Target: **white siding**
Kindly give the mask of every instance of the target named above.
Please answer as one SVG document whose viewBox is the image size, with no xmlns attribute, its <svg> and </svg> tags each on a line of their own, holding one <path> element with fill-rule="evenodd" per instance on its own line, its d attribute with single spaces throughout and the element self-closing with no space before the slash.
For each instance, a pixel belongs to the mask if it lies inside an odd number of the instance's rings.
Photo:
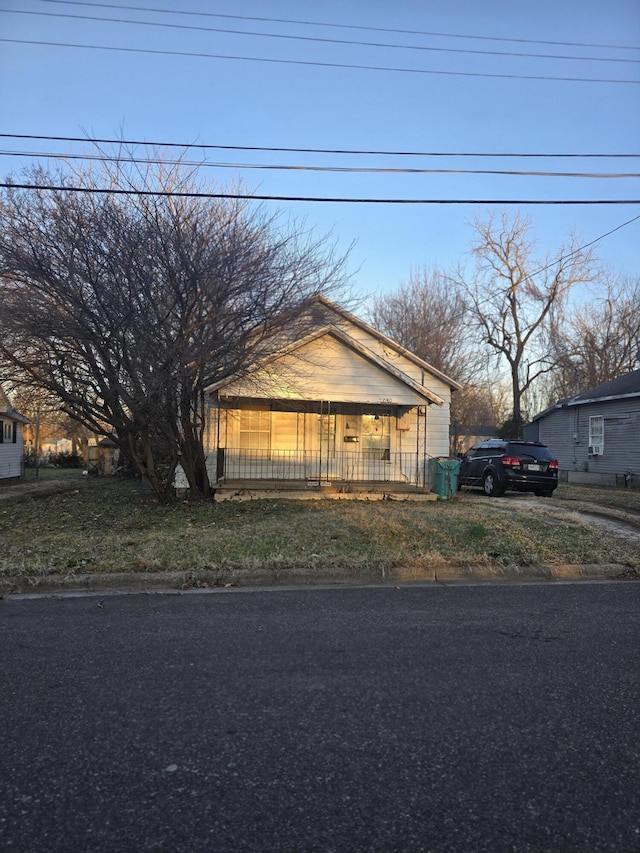
<svg viewBox="0 0 640 853">
<path fill-rule="evenodd" d="M 451 390 L 450 386 L 418 365 L 411 359 L 391 348 L 378 338 L 357 326 L 348 324 L 344 320 L 342 324 L 345 331 L 359 343 L 371 350 L 374 354 L 388 362 L 406 375 L 419 385 L 423 385 L 443 399 L 450 402 L 451 396 Z"/>
<path fill-rule="evenodd" d="M 22 473 L 23 441 L 23 425 L 17 421 L 17 431 L 16 442 L 4 440 L 0 445 L 0 480 L 3 479 L 20 477 Z M 9 423 L 13 427 L 13 420 L 4 415 L 0 419 L 3 423 Z"/>
<path fill-rule="evenodd" d="M 334 338 L 327 335 L 278 360 L 268 369 L 261 369 L 247 379 L 235 382 L 225 387 L 223 394 L 247 398 L 346 401 L 356 403 L 411 405 L 425 404 L 425 400 L 410 387 Z"/>
<path fill-rule="evenodd" d="M 449 404 L 445 403 L 441 408 L 435 405 L 428 407 L 426 416 L 427 420 L 427 454 L 431 457 L 449 457 L 449 437 L 450 415 Z"/>
</svg>

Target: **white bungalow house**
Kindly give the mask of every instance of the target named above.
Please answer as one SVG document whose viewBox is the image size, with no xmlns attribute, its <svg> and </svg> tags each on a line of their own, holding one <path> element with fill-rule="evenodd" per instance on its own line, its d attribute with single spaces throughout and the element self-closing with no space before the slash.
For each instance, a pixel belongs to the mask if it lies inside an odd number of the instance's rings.
<svg viewBox="0 0 640 853">
<path fill-rule="evenodd" d="M 13 409 L 6 394 L 0 386 L 0 484 L 19 479 L 23 473 L 23 427 L 29 420 Z"/>
<path fill-rule="evenodd" d="M 350 313 L 321 296 L 312 305 L 312 324 L 301 338 L 287 345 L 273 358 L 257 367 L 247 375 L 212 385 L 206 390 L 209 416 L 206 449 L 211 482 L 216 490 L 261 489 L 289 489 L 384 492 L 430 490 L 429 459 L 449 456 L 450 396 L 460 385 Z"/>
</svg>

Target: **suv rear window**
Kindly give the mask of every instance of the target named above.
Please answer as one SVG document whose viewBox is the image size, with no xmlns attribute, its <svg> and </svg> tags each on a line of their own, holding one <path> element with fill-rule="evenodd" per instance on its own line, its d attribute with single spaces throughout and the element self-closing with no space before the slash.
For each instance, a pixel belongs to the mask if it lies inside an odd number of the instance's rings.
<svg viewBox="0 0 640 853">
<path fill-rule="evenodd" d="M 525 443 L 511 442 L 505 450 L 506 454 L 520 457 L 527 456 L 532 457 L 539 461 L 548 462 L 555 458 L 547 446 L 530 445 Z"/>
</svg>

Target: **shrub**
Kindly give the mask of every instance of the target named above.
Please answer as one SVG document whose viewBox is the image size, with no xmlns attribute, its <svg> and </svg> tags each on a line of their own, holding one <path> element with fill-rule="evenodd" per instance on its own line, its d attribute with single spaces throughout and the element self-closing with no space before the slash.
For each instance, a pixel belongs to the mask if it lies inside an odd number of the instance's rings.
<svg viewBox="0 0 640 853">
<path fill-rule="evenodd" d="M 84 464 L 82 457 L 76 453 L 60 453 L 58 454 L 53 454 L 50 458 L 49 464 L 53 465 L 60 468 L 81 468 Z"/>
</svg>

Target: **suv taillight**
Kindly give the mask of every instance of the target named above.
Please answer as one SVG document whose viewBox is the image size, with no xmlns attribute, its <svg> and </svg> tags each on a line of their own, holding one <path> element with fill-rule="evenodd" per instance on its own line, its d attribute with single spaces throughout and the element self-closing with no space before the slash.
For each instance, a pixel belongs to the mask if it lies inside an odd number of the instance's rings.
<svg viewBox="0 0 640 853">
<path fill-rule="evenodd" d="M 558 461 L 554 459 L 549 462 L 548 466 L 548 470 L 555 471 L 557 471 L 559 467 Z"/>
<path fill-rule="evenodd" d="M 519 458 L 506 456 L 502 460 L 503 466 L 517 468 L 521 466 L 521 462 Z"/>
</svg>

